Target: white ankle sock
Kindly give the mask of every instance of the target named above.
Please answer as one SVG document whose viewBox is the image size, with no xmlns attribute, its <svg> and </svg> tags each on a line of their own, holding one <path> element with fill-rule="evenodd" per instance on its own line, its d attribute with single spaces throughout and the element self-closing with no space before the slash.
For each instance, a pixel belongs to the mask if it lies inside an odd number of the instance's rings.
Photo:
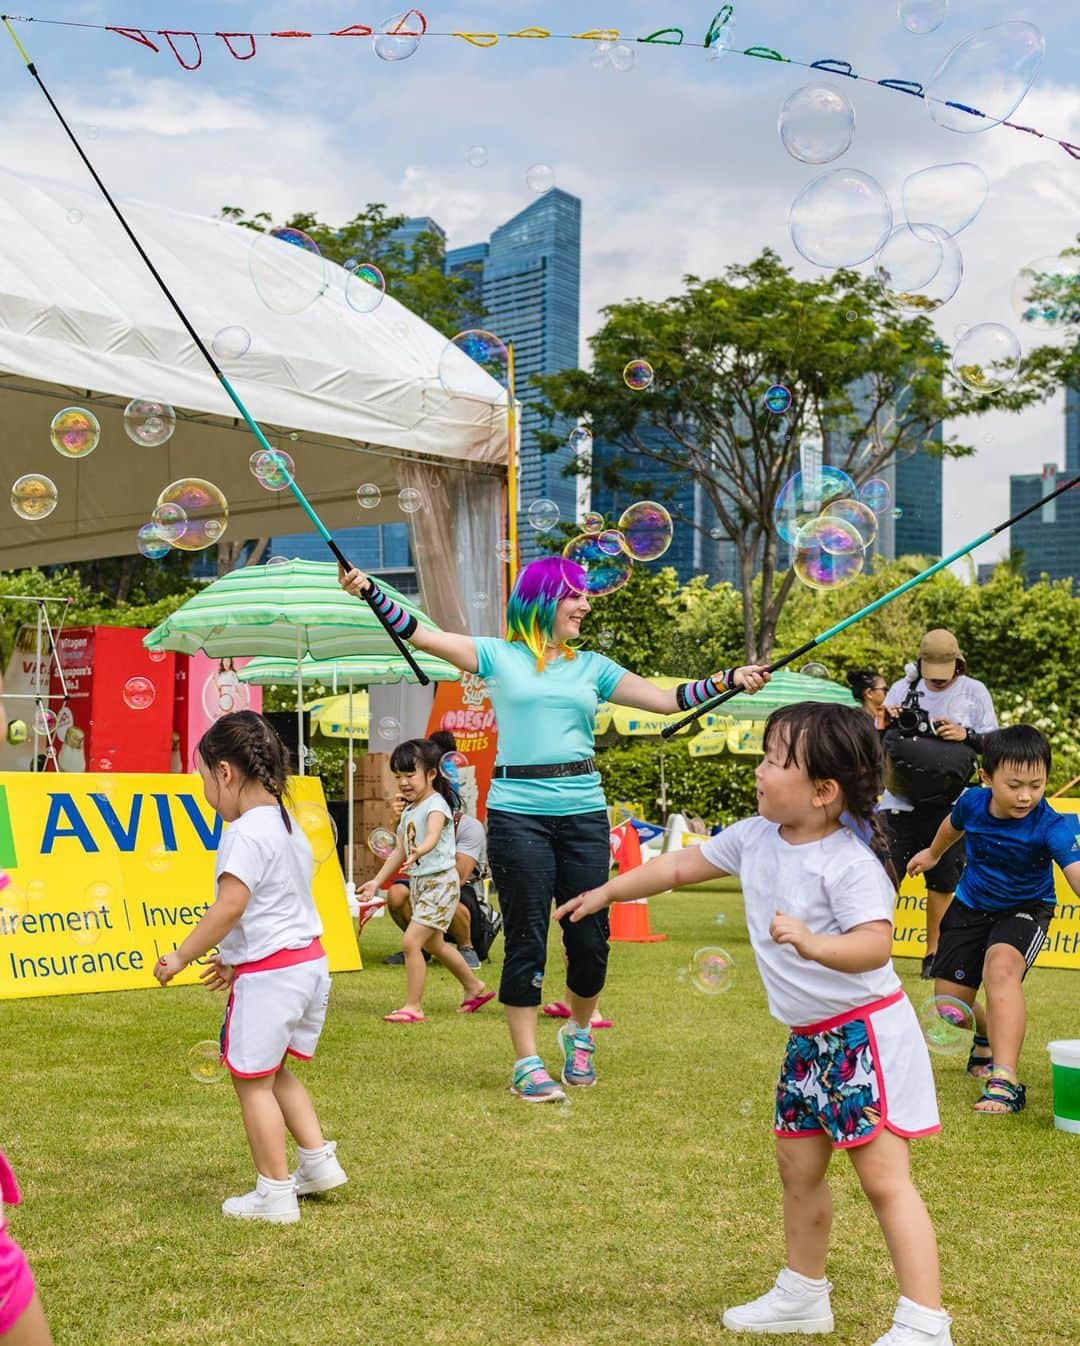
<svg viewBox="0 0 1080 1346">
<path fill-rule="evenodd" d="M 819 1291 L 827 1290 L 829 1283 L 826 1277 L 821 1279 L 810 1278 L 789 1268 L 786 1268 L 788 1276 L 792 1277 L 800 1284 L 806 1288 Z"/>
<path fill-rule="evenodd" d="M 588 1023 L 584 1025 L 579 1024 L 571 1018 L 568 1023 L 568 1026 L 571 1033 L 581 1032 L 590 1033 L 590 1026 Z"/>
<path fill-rule="evenodd" d="M 918 1303 L 906 1297 L 901 1295 L 898 1302 L 898 1308 L 903 1307 L 916 1311 L 920 1314 L 926 1315 L 936 1321 L 939 1327 L 951 1321 L 949 1314 L 944 1309 L 933 1309 Z"/>
<path fill-rule="evenodd" d="M 305 1159 L 314 1159 L 326 1156 L 329 1150 L 329 1144 L 324 1141 L 323 1145 L 315 1149 L 307 1149 L 301 1146 L 297 1146 L 298 1155 Z"/>
<path fill-rule="evenodd" d="M 284 1192 L 292 1189 L 293 1183 L 291 1178 L 283 1180 L 273 1180 L 259 1173 L 258 1180 L 266 1189 L 272 1192 Z"/>
</svg>

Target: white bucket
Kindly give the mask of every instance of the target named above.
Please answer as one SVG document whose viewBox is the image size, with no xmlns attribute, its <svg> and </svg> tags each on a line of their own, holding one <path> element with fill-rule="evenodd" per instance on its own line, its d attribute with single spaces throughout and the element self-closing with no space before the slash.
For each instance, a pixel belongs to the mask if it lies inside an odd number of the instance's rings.
<svg viewBox="0 0 1080 1346">
<path fill-rule="evenodd" d="M 1056 1040 L 1047 1044 L 1051 1060 L 1053 1084 L 1054 1124 L 1057 1129 L 1080 1135 L 1080 1040 Z"/>
</svg>

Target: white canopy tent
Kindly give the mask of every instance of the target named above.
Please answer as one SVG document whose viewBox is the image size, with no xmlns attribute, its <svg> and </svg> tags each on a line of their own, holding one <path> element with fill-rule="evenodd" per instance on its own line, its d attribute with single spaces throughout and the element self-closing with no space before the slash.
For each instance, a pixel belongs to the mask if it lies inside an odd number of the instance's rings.
<svg viewBox="0 0 1080 1346">
<path fill-rule="evenodd" d="M 231 540 L 306 530 L 311 526 L 289 492 L 268 493 L 247 468 L 256 443 L 97 190 L 0 172 L 0 439 L 3 485 L 28 472 L 42 472 L 57 484 L 60 504 L 48 518 L 31 524 L 0 506 L 0 568 L 129 554 L 164 485 L 181 477 L 206 477 L 229 499 Z M 265 307 L 248 276 L 252 230 L 131 200 L 121 204 L 130 224 L 205 343 L 228 325 L 247 328 L 253 345 L 246 356 L 219 363 L 269 440 L 294 455 L 298 483 L 332 532 L 353 524 L 409 520 L 426 607 L 441 625 L 476 629 L 476 612 L 462 594 L 500 591 L 495 542 L 500 534 L 507 453 L 506 390 L 460 355 L 453 381 L 467 396 L 448 394 L 437 376 L 447 340 L 388 295 L 374 313 L 359 314 L 345 303 L 346 272 L 327 263 L 327 289 L 307 310 L 289 317 Z M 55 412 L 70 404 L 90 407 L 102 424 L 101 445 L 79 463 L 62 458 L 49 443 L 49 424 Z M 176 432 L 166 446 L 138 447 L 123 433 L 122 408 L 134 397 L 167 401 L 177 412 Z M 410 516 L 399 511 L 397 492 L 407 485 L 423 492 L 425 507 Z M 380 486 L 383 501 L 377 509 L 359 509 L 355 489 L 366 481 Z"/>
</svg>

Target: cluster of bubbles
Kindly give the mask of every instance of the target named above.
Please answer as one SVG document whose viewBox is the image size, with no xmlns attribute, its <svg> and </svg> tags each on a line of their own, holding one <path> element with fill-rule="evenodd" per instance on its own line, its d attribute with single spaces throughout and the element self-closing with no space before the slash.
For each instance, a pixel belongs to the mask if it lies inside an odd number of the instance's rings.
<svg viewBox="0 0 1080 1346">
<path fill-rule="evenodd" d="M 878 535 L 878 517 L 890 511 L 892 496 L 888 482 L 881 478 L 870 479 L 859 489 L 848 474 L 830 465 L 820 465 L 814 470 L 798 471 L 781 489 L 774 508 L 774 521 L 777 532 L 792 548 L 792 566 L 801 582 L 819 591 L 839 588 L 854 580 L 864 568 L 866 554 Z"/>
<path fill-rule="evenodd" d="M 401 512 L 408 515 L 417 514 L 424 506 L 424 496 L 420 490 L 410 487 L 404 487 L 397 492 L 396 501 Z M 382 490 L 376 483 L 363 483 L 357 488 L 356 495 L 358 506 L 366 511 L 378 508 L 382 502 Z"/>
<path fill-rule="evenodd" d="M 578 570 L 566 570 L 566 581 L 571 588 L 592 597 L 600 597 L 614 592 L 625 585 L 631 577 L 634 562 L 651 562 L 664 555 L 671 545 L 674 531 L 670 514 L 662 504 L 654 501 L 641 501 L 631 505 L 621 515 L 615 527 L 606 527 L 603 516 L 593 512 L 584 517 L 583 531 L 565 544 L 562 554 L 564 559 L 584 571 L 584 588 Z M 557 509 L 553 502 L 545 501 L 545 505 Z"/>
<path fill-rule="evenodd" d="M 229 512 L 225 496 L 215 484 L 200 478 L 182 478 L 167 485 L 160 494 L 149 521 L 137 531 L 137 544 L 140 554 L 149 559 L 162 559 L 172 549 L 189 552 L 202 550 L 218 541 L 226 530 Z"/>
</svg>

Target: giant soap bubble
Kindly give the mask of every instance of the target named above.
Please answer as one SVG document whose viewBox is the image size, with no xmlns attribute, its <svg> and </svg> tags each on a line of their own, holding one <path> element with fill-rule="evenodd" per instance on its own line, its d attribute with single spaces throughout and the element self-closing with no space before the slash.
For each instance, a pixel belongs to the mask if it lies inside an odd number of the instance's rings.
<svg viewBox="0 0 1080 1346">
<path fill-rule="evenodd" d="M 944 230 L 934 224 L 901 224 L 892 232 L 875 258 L 875 274 L 887 299 L 901 311 L 914 314 L 933 312 L 951 299 L 959 287 L 963 274 L 962 256 L 955 240 Z"/>
<path fill-rule="evenodd" d="M 172 543 L 175 548 L 185 551 L 199 551 L 220 540 L 226 530 L 228 519 L 228 505 L 224 495 L 217 486 L 207 480 L 196 478 L 185 478 L 173 482 L 162 491 L 156 502 L 159 507 L 170 504 L 179 506 L 185 513 L 187 521 L 183 534 Z"/>
<path fill-rule="evenodd" d="M 989 322 L 976 325 L 968 329 L 953 348 L 952 371 L 963 386 L 973 392 L 982 394 L 998 392 L 1010 382 L 1018 372 L 1021 356 L 1021 345 L 1012 330 L 1000 323 Z"/>
<path fill-rule="evenodd" d="M 903 184 L 902 197 L 905 218 L 910 225 L 925 223 L 934 224 L 952 236 L 958 234 L 977 217 L 986 201 L 989 193 L 989 179 L 981 167 L 972 163 L 959 162 L 931 166 L 908 175 Z"/>
<path fill-rule="evenodd" d="M 815 178 L 796 196 L 789 210 L 789 231 L 794 246 L 805 259 L 818 266 L 831 268 L 855 266 L 876 254 L 892 228 L 892 210 L 885 192 L 873 177 L 856 169 L 840 168 L 831 170 Z"/>
<path fill-rule="evenodd" d="M 633 570 L 633 559 L 622 550 L 613 555 L 602 550 L 597 535 L 582 534 L 568 541 L 563 550 L 563 558 L 572 564 L 563 567 L 565 581 L 571 589 L 592 597 L 599 597 L 616 591 L 628 582 Z"/>
<path fill-rule="evenodd" d="M 310 307 L 327 289 L 326 263 L 316 243 L 308 235 L 297 229 L 281 227 L 255 237 L 249 253 L 249 273 L 256 292 L 267 308 L 282 315 L 296 315 Z"/>
<path fill-rule="evenodd" d="M 974 33 L 955 46 L 936 69 L 925 86 L 925 100 L 932 119 L 940 126 L 955 132 L 969 134 L 988 130 L 1011 116 L 1027 94 L 1041 67 L 1045 44 L 1040 30 L 1031 22 L 1011 20 Z"/>
<path fill-rule="evenodd" d="M 793 158 L 808 164 L 828 163 L 840 157 L 851 145 L 855 130 L 855 114 L 851 103 L 842 91 L 829 85 L 813 83 L 802 86 L 789 95 L 781 107 L 778 119 L 778 130 L 783 146 Z"/>
<path fill-rule="evenodd" d="M 481 329 L 469 329 L 454 336 L 443 349 L 438 366 L 439 381 L 446 390 L 455 396 L 491 402 L 497 395 L 483 374 L 487 374 L 505 389 L 509 380 L 509 353 L 504 343 L 492 333 Z"/>
</svg>

